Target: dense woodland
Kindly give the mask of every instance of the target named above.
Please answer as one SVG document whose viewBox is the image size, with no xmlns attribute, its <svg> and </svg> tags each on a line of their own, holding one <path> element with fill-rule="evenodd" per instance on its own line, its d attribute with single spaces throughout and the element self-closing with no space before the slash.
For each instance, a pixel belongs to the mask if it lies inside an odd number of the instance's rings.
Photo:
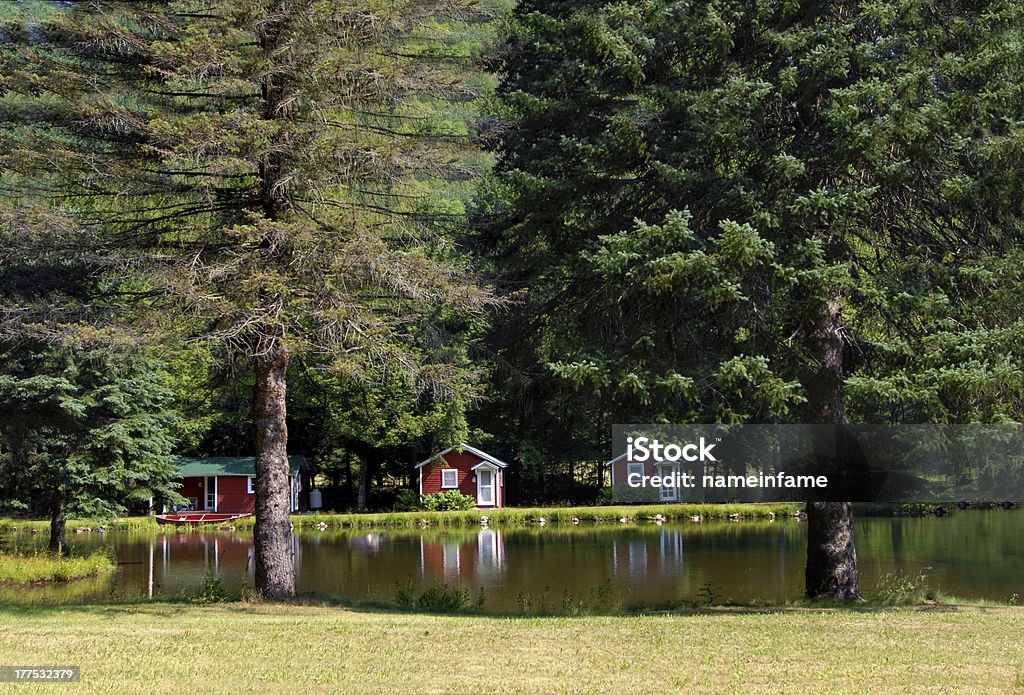
<svg viewBox="0 0 1024 695">
<path fill-rule="evenodd" d="M 1019 422 L 1024 418 L 1021 224 L 1024 202 L 1024 8 L 1013 2 L 891 2 L 706 0 L 455 2 L 420 0 L 6 0 L 0 17 L 0 513 L 96 514 L 168 495 L 173 455 L 257 455 L 257 568 L 265 595 L 288 595 L 285 450 L 311 458 L 329 509 L 390 509 L 412 482 L 415 462 L 463 440 L 511 461 L 508 495 L 512 504 L 600 502 L 613 423 L 909 423 Z M 858 594 L 850 505 L 810 504 L 808 593 L 848 597 Z"/>
</svg>

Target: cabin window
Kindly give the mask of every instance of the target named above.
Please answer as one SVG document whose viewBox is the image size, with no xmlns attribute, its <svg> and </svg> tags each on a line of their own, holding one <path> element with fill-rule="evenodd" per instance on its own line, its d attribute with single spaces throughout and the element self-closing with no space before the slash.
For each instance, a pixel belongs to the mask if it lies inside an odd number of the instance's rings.
<svg viewBox="0 0 1024 695">
<path fill-rule="evenodd" d="M 255 494 L 255 476 L 248 476 L 247 481 L 247 494 Z"/>
<path fill-rule="evenodd" d="M 629 484 L 631 480 L 637 485 L 641 482 L 639 478 L 630 478 L 634 473 L 642 477 L 644 472 L 644 467 L 643 463 L 627 463 L 627 476 L 626 483 Z"/>
<path fill-rule="evenodd" d="M 442 469 L 441 474 L 441 488 L 454 488 L 458 487 L 458 473 L 457 469 L 449 468 L 447 469 Z"/>
</svg>

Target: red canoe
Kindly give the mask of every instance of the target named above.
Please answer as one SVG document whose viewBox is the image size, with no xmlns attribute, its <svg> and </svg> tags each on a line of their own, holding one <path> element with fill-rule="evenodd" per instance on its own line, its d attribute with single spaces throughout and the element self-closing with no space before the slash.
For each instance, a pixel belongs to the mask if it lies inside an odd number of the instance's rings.
<svg viewBox="0 0 1024 695">
<path fill-rule="evenodd" d="M 235 520 L 251 516 L 247 513 L 238 513 L 192 512 L 181 512 L 183 513 L 155 515 L 156 521 L 161 524 L 173 524 L 180 525 L 214 523 L 221 523 Z"/>
</svg>

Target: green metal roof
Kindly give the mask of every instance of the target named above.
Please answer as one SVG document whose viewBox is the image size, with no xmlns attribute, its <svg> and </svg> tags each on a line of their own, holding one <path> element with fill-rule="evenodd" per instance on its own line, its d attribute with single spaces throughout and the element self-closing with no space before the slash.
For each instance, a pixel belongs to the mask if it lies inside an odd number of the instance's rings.
<svg viewBox="0 0 1024 695">
<path fill-rule="evenodd" d="M 175 460 L 181 477 L 221 476 L 232 475 L 238 475 L 251 476 L 255 474 L 255 457 L 211 457 L 197 458 L 180 457 Z M 300 455 L 292 455 L 288 457 L 289 463 L 289 475 L 295 475 L 306 462 L 305 457 Z"/>
</svg>

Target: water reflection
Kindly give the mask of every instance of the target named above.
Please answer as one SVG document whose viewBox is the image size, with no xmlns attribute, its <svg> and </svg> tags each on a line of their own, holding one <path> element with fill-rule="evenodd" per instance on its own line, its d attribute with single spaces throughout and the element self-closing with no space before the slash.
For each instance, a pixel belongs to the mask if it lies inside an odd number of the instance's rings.
<svg viewBox="0 0 1024 695">
<path fill-rule="evenodd" d="M 613 540 L 611 546 L 611 565 L 613 574 L 617 576 L 621 575 L 633 580 L 648 580 L 658 577 L 678 577 L 684 575 L 683 531 L 678 529 L 661 528 L 656 538 L 643 538 L 620 541 Z"/>
<path fill-rule="evenodd" d="M 352 537 L 352 546 L 353 550 L 364 551 L 373 554 L 378 553 L 385 542 L 385 537 L 382 533 L 373 532 L 360 536 Z"/>
<path fill-rule="evenodd" d="M 421 591 L 437 581 L 485 592 L 487 610 L 516 610 L 518 596 L 546 592 L 582 597 L 606 586 L 622 605 L 670 603 L 699 597 L 708 584 L 723 599 L 746 600 L 757 598 L 780 600 L 798 597 L 802 591 L 806 524 L 787 521 L 774 523 L 706 523 L 452 530 L 333 531 L 298 534 L 292 539 L 298 591 L 351 599 L 389 600 L 410 581 Z M 869 594 L 880 576 L 894 572 L 927 573 L 930 585 L 956 595 L 1002 600 L 1024 592 L 1024 512 L 964 512 L 948 518 L 858 519 L 857 540 L 863 590 Z M 193 596 L 208 576 L 219 575 L 226 591 L 235 592 L 253 584 L 253 549 L 250 535 L 194 532 L 154 536 L 122 534 L 78 536 L 73 541 L 82 550 L 111 545 L 120 563 L 116 575 L 95 581 L 43 588 L 33 592 L 0 591 L 0 600 L 47 597 L 51 600 L 107 600 L 111 598 Z"/>
<path fill-rule="evenodd" d="M 145 583 L 138 582 L 140 588 L 144 586 L 146 596 L 152 597 L 157 594 L 164 596 L 186 595 L 202 584 L 206 577 L 230 575 L 238 580 L 231 583 L 240 587 L 242 578 L 251 584 L 253 577 L 253 550 L 251 538 L 239 535 L 210 533 L 206 534 L 183 533 L 162 535 L 148 541 L 144 548 L 145 560 L 139 557 L 138 546 L 132 543 L 117 543 L 120 572 L 124 579 L 141 580 L 141 565 L 146 565 Z M 121 581 L 125 588 L 133 583 Z"/>
<path fill-rule="evenodd" d="M 471 584 L 478 584 L 482 581 L 493 581 L 499 578 L 504 568 L 505 558 L 505 545 L 502 531 L 490 529 L 482 529 L 473 536 L 438 538 L 422 536 L 419 543 L 420 555 L 419 569 L 421 578 L 429 579 L 438 578 L 450 583 Z"/>
</svg>

